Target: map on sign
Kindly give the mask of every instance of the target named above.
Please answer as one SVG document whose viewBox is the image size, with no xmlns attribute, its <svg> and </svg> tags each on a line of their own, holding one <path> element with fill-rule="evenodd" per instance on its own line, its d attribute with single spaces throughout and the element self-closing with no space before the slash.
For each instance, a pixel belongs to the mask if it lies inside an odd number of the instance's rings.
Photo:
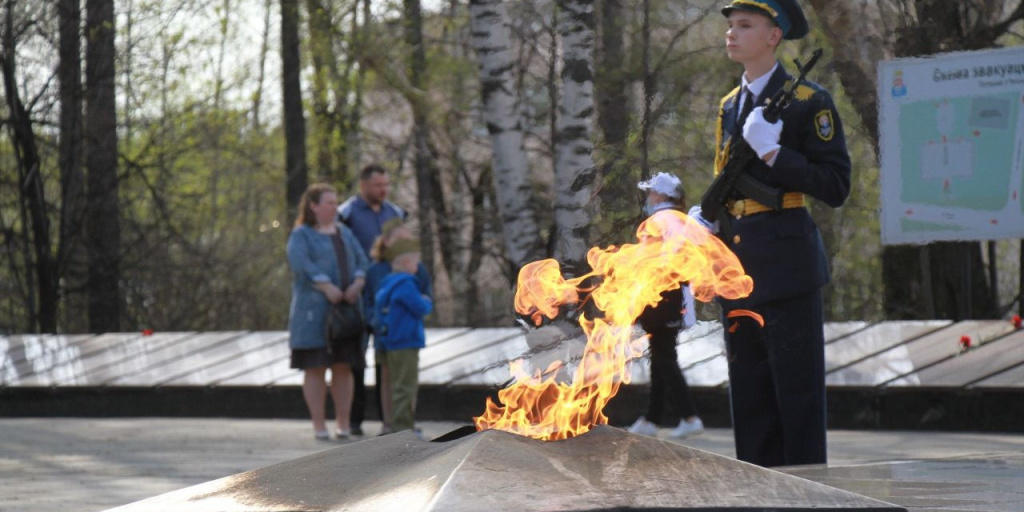
<svg viewBox="0 0 1024 512">
<path fill-rule="evenodd" d="M 1024 178 L 1024 47 L 993 51 L 949 54 L 933 58 L 890 61 L 879 65 L 880 142 L 882 157 L 882 238 L 886 244 L 921 243 L 942 240 L 977 240 L 1024 237 L 1024 203 L 1020 198 Z"/>
</svg>

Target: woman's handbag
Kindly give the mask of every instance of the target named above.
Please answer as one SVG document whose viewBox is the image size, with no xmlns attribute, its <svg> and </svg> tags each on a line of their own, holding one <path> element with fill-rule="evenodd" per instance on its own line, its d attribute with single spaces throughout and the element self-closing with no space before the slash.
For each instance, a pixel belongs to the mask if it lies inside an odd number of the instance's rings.
<svg viewBox="0 0 1024 512">
<path fill-rule="evenodd" d="M 361 313 L 356 305 L 342 301 L 336 304 L 329 305 L 325 321 L 325 335 L 328 352 L 343 350 L 353 347 L 360 347 L 362 337 L 365 329 L 365 325 Z"/>
</svg>

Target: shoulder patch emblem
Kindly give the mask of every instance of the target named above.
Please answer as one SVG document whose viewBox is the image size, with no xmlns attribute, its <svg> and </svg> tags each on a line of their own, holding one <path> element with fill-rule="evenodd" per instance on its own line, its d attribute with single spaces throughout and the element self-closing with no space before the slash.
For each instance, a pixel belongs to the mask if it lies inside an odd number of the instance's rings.
<svg viewBox="0 0 1024 512">
<path fill-rule="evenodd" d="M 823 141 L 829 141 L 833 138 L 835 130 L 834 127 L 832 111 L 828 109 L 825 109 L 816 114 L 814 120 L 817 136 Z"/>
</svg>

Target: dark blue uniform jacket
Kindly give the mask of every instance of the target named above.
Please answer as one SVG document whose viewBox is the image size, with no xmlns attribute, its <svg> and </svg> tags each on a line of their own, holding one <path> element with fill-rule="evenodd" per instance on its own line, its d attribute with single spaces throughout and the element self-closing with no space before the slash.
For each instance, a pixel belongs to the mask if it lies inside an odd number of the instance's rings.
<svg viewBox="0 0 1024 512">
<path fill-rule="evenodd" d="M 797 88 L 795 98 L 782 114 L 783 128 L 780 141 L 781 148 L 772 168 L 760 160 L 752 161 L 745 171 L 765 183 L 788 192 L 801 192 L 834 207 L 840 207 L 849 195 L 851 166 L 841 122 L 829 92 L 816 84 L 806 81 Z M 744 216 L 733 220 L 734 236 L 724 241 L 738 256 L 746 272 L 754 281 L 754 289 L 749 298 L 722 302 L 727 309 L 753 308 L 759 304 L 798 296 L 822 287 L 830 280 L 829 268 L 820 234 L 806 207 Z M 742 137 L 742 127 L 737 126 L 738 92 L 738 87 L 722 99 L 716 133 L 716 175 L 727 162 L 729 148 L 733 137 Z M 793 80 L 780 63 L 754 105 L 762 106 L 779 90 Z"/>
</svg>

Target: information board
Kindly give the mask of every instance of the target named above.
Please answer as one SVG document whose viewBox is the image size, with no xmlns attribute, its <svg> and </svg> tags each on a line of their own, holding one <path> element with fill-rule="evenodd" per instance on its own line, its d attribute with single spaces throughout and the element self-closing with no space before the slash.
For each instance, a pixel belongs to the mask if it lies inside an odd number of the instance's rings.
<svg viewBox="0 0 1024 512">
<path fill-rule="evenodd" d="M 884 244 L 900 244 L 955 240 L 989 240 L 1024 237 L 1024 203 L 1021 199 L 1024 174 L 1024 46 L 996 50 L 951 53 L 928 58 L 902 59 L 883 62 L 878 66 L 881 170 L 882 240 Z"/>
</svg>

